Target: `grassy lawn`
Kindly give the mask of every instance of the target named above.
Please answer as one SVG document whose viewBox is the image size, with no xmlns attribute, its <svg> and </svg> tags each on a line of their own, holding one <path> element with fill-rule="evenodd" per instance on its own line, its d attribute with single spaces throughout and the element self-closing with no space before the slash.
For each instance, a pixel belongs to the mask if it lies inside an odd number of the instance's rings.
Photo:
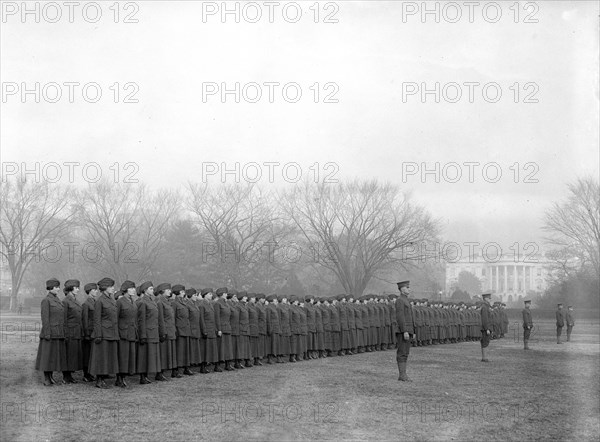
<svg viewBox="0 0 600 442">
<path fill-rule="evenodd" d="M 412 348 L 408 372 L 414 383 L 397 382 L 395 350 L 260 367 L 222 373 L 198 374 L 169 382 L 140 386 L 136 377 L 129 377 L 130 389 L 100 390 L 85 384 L 44 387 L 34 367 L 39 327 L 34 317 L 1 316 L 0 381 L 2 412 L 1 441 L 163 440 L 184 441 L 224 439 L 229 440 L 520 440 L 597 440 L 599 433 L 599 321 L 583 321 L 574 328 L 573 343 L 556 345 L 553 322 L 540 323 L 529 352 L 522 351 L 522 342 L 511 332 L 506 339 L 491 341 L 490 364 L 480 363 L 480 344 L 475 342 Z"/>
</svg>

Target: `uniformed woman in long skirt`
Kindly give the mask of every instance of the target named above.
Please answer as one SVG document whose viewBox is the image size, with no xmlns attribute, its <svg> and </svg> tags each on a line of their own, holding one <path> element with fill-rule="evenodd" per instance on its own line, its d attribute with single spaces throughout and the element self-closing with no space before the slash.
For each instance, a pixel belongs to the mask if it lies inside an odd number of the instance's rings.
<svg viewBox="0 0 600 442">
<path fill-rule="evenodd" d="M 164 375 L 165 370 L 171 370 L 171 378 L 182 377 L 177 371 L 176 340 L 176 333 L 174 313 L 170 300 L 171 296 L 171 285 L 168 283 L 162 283 L 157 286 L 155 290 L 157 305 L 162 306 L 162 314 L 164 326 L 164 338 L 160 343 L 161 367 L 162 371 L 156 374 L 155 380 L 160 381 L 165 381 L 169 380 Z"/>
<path fill-rule="evenodd" d="M 160 340 L 164 338 L 164 325 L 159 307 L 154 296 L 154 289 L 151 281 L 146 281 L 139 288 L 141 296 L 137 301 L 137 318 L 139 342 L 137 353 L 137 371 L 140 375 L 140 384 L 150 384 L 151 382 L 148 378 L 148 373 L 161 373 Z"/>
<path fill-rule="evenodd" d="M 200 331 L 199 310 L 196 303 L 197 297 L 197 290 L 194 288 L 186 289 L 186 294 L 185 303 L 188 309 L 190 329 L 189 345 L 190 357 L 190 366 L 195 366 L 200 365 L 201 361 L 200 346 Z"/>
<path fill-rule="evenodd" d="M 225 363 L 225 370 L 230 371 L 235 369 L 232 367 L 233 353 L 232 337 L 231 334 L 232 330 L 230 320 L 231 312 L 231 308 L 227 301 L 228 291 L 227 287 L 218 288 L 216 292 L 218 299 L 214 304 L 216 327 L 218 337 L 218 357 L 219 363 Z M 216 369 L 214 371 L 222 371 Z"/>
<path fill-rule="evenodd" d="M 124 388 L 128 386 L 125 380 L 125 376 L 137 373 L 137 343 L 138 339 L 137 326 L 137 308 L 134 300 L 137 296 L 135 284 L 131 281 L 124 281 L 121 286 L 121 292 L 124 294 L 117 300 L 117 304 L 119 331 L 120 339 L 118 344 L 119 352 L 119 372 L 116 380 L 115 385 Z"/>
<path fill-rule="evenodd" d="M 208 373 L 207 364 L 214 364 L 214 371 L 219 372 L 223 370 L 218 365 L 219 359 L 217 340 L 218 338 L 216 327 L 215 315 L 213 297 L 213 288 L 205 288 L 201 290 L 201 298 L 199 305 L 199 316 L 201 332 L 201 346 L 203 353 L 202 358 L 201 373 Z"/>
<path fill-rule="evenodd" d="M 46 282 L 47 295 L 41 302 L 41 315 L 42 327 L 41 329 L 35 368 L 40 371 L 44 371 L 44 386 L 50 386 L 57 383 L 53 377 L 53 371 L 62 371 L 66 364 L 66 350 L 64 342 L 64 308 L 57 296 L 60 289 L 60 283 L 57 279 L 53 278 Z"/>
<path fill-rule="evenodd" d="M 65 337 L 66 359 L 66 365 L 63 369 L 63 378 L 66 383 L 76 383 L 72 376 L 72 371 L 83 370 L 83 363 L 82 340 L 83 336 L 82 319 L 82 307 L 77 300 L 76 296 L 79 291 L 80 281 L 72 279 L 65 282 L 64 290 L 65 296 L 63 300 L 63 304 L 65 319 Z"/>
<path fill-rule="evenodd" d="M 189 310 L 185 300 L 186 295 L 184 286 L 178 284 L 173 286 L 173 294 L 176 296 L 172 304 L 174 312 L 177 337 L 176 341 L 177 349 L 177 360 L 178 370 L 183 369 L 183 375 L 194 375 L 189 368 L 191 364 L 191 353 L 190 342 L 191 330 L 189 320 Z"/>
<path fill-rule="evenodd" d="M 93 344 L 91 338 L 93 331 L 94 305 L 98 292 L 98 287 L 96 283 L 89 283 L 84 286 L 84 290 L 87 296 L 86 300 L 82 305 L 82 316 L 83 338 L 82 344 L 83 364 L 83 370 L 84 374 L 83 379 L 84 382 L 91 382 L 95 381 L 94 377 L 89 373 L 89 365 L 91 350 Z"/>
<path fill-rule="evenodd" d="M 105 379 L 110 375 L 114 375 L 119 372 L 118 355 L 118 347 L 119 335 L 117 309 L 117 305 L 114 296 L 115 289 L 114 287 L 115 281 L 109 278 L 104 278 L 98 282 L 98 287 L 101 292 L 96 301 L 94 307 L 94 330 L 92 336 L 94 340 L 90 358 L 90 374 L 96 377 L 96 387 L 101 388 L 108 388 Z"/>
</svg>

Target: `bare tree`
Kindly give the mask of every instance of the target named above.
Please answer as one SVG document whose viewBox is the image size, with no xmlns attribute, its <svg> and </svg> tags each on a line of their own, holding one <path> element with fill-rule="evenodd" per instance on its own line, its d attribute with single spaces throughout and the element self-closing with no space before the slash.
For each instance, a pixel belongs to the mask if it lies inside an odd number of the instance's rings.
<svg viewBox="0 0 600 442">
<path fill-rule="evenodd" d="M 289 234 L 291 229 L 277 214 L 270 195 L 253 185 L 225 185 L 217 188 L 189 183 L 190 197 L 188 201 L 188 207 L 195 216 L 196 222 L 204 233 L 204 239 L 202 245 L 202 263 L 212 261 L 218 267 L 223 279 L 234 287 L 239 288 L 249 284 L 255 287 L 273 287 L 281 284 L 284 280 L 275 255 L 277 245 Z"/>
<path fill-rule="evenodd" d="M 571 270 L 591 272 L 596 278 L 600 278 L 600 262 L 599 258 L 600 248 L 600 187 L 597 179 L 589 177 L 579 179 L 574 183 L 568 185 L 569 194 L 565 202 L 556 203 L 546 212 L 543 229 L 550 234 L 546 239 L 549 243 L 555 246 L 557 250 L 553 255 L 565 274 Z M 567 257 L 577 257 L 578 264 L 577 269 L 573 269 L 569 262 L 574 262 Z"/>
<path fill-rule="evenodd" d="M 284 211 L 302 233 L 311 249 L 325 251 L 315 263 L 328 269 L 334 273 L 348 294 L 361 295 L 373 277 L 391 266 L 405 267 L 411 265 L 407 261 L 397 257 L 398 253 L 411 244 L 432 240 L 437 234 L 437 224 L 423 208 L 410 203 L 408 196 L 401 193 L 397 187 L 390 184 L 381 184 L 376 181 L 354 181 L 337 185 L 308 183 L 285 192 L 280 199 Z"/>
<path fill-rule="evenodd" d="M 10 309 L 14 310 L 16 306 L 16 301 L 25 273 L 34 257 L 44 253 L 45 249 L 51 246 L 56 238 L 60 237 L 72 224 L 73 216 L 71 193 L 68 189 L 43 182 L 17 180 L 13 181 L 9 180 L 2 183 L 0 192 L 2 204 L 0 211 L 0 256 L 7 261 L 11 276 L 12 289 L 10 300 Z"/>
</svg>

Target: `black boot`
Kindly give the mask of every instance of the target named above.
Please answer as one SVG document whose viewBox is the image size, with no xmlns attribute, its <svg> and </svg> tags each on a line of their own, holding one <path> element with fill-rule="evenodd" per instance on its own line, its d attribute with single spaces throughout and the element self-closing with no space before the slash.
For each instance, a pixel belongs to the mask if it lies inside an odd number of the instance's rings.
<svg viewBox="0 0 600 442">
<path fill-rule="evenodd" d="M 63 371 L 63 379 L 64 383 L 73 384 L 77 383 L 78 382 L 74 379 L 73 379 L 70 371 Z"/>
<path fill-rule="evenodd" d="M 155 377 L 155 380 L 160 381 L 168 381 L 168 380 L 164 375 L 162 372 L 158 372 Z"/>
<path fill-rule="evenodd" d="M 86 382 L 91 382 L 95 381 L 95 378 L 86 370 L 85 372 L 84 370 L 84 374 L 83 381 Z"/>
<path fill-rule="evenodd" d="M 214 373 L 215 372 L 223 372 L 223 368 L 222 370 L 221 365 L 220 363 L 215 363 Z"/>
<path fill-rule="evenodd" d="M 202 364 L 201 362 L 201 367 L 199 372 L 203 374 L 205 374 L 209 373 L 209 372 L 206 366 L 208 365 L 204 362 Z"/>
<path fill-rule="evenodd" d="M 234 367 L 231 366 L 231 361 L 226 361 L 225 366 L 225 370 L 228 371 L 234 371 Z"/>
<path fill-rule="evenodd" d="M 43 385 L 46 386 L 50 386 L 54 385 L 51 380 L 50 378 L 51 372 L 44 372 L 44 380 Z"/>
<path fill-rule="evenodd" d="M 105 383 L 103 375 L 100 375 L 96 376 L 96 387 L 99 388 L 103 389 L 107 389 L 109 388 L 107 384 Z"/>
<path fill-rule="evenodd" d="M 251 359 L 246 359 L 245 362 L 244 366 L 248 368 L 254 367 L 253 366 L 253 365 L 251 361 L 249 360 Z"/>
<path fill-rule="evenodd" d="M 195 373 L 192 372 L 189 367 L 185 367 L 183 373 L 185 375 L 191 376 L 195 374 Z"/>
<path fill-rule="evenodd" d="M 123 388 L 127 388 L 128 386 L 128 385 L 125 380 L 125 373 L 122 373 L 120 378 L 121 380 L 121 385 L 119 385 Z"/>
<path fill-rule="evenodd" d="M 121 385 L 121 375 L 119 374 L 116 375 L 116 380 L 114 384 L 115 386 L 120 387 Z"/>
<path fill-rule="evenodd" d="M 143 385 L 148 384 L 152 383 L 151 382 L 147 377 L 147 373 L 141 373 L 140 376 L 140 381 L 139 383 Z"/>
</svg>

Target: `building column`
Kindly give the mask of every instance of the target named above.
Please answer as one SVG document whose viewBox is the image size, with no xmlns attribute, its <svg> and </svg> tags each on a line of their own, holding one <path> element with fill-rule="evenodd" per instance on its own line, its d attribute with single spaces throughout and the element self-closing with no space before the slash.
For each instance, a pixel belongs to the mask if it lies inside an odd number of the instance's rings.
<svg viewBox="0 0 600 442">
<path fill-rule="evenodd" d="M 499 271 L 499 266 L 495 265 L 497 266 L 494 266 L 495 270 L 495 278 L 496 287 L 495 289 L 497 294 L 499 291 L 499 274 L 498 269 Z"/>
<path fill-rule="evenodd" d="M 503 290 L 504 292 L 508 292 L 508 279 L 507 270 L 508 266 L 504 265 L 506 266 L 501 266 L 503 267 L 504 277 L 504 285 Z"/>
</svg>

